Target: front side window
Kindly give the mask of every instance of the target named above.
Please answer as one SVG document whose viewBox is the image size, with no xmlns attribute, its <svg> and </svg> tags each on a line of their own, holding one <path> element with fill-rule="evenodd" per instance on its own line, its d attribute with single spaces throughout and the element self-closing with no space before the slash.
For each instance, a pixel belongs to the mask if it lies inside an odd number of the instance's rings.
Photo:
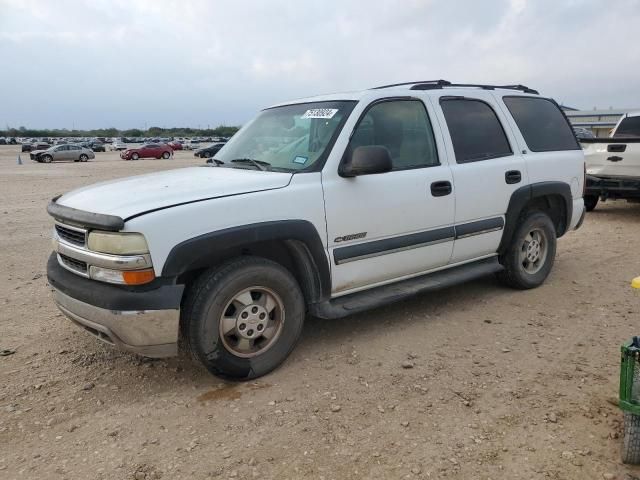
<svg viewBox="0 0 640 480">
<path fill-rule="evenodd" d="M 391 155 L 393 170 L 400 170 L 438 165 L 439 161 L 432 127 L 424 105 L 418 100 L 385 100 L 370 107 L 359 123 L 352 136 L 349 146 L 351 150 L 361 146 L 385 146 Z"/>
<path fill-rule="evenodd" d="M 533 152 L 557 151 L 570 150 L 579 150 L 580 147 L 576 139 L 575 134 L 559 108 L 553 101 L 543 98 L 518 96 L 503 97 L 504 102 L 519 128 L 528 147 Z"/>
<path fill-rule="evenodd" d="M 443 97 L 440 102 L 447 123 L 454 149 L 457 163 L 465 163 L 485 160 L 512 155 L 512 151 L 503 128 L 493 109 L 484 101 L 472 99 L 455 97 L 449 98 Z"/>
<path fill-rule="evenodd" d="M 232 138 L 216 155 L 215 159 L 221 162 L 223 167 L 254 168 L 258 162 L 266 169 L 292 172 L 312 169 L 321 165 L 328 154 L 329 146 L 332 145 L 356 103 L 352 101 L 330 101 L 288 105 L 264 110 L 252 121 L 237 133 Z"/>
</svg>

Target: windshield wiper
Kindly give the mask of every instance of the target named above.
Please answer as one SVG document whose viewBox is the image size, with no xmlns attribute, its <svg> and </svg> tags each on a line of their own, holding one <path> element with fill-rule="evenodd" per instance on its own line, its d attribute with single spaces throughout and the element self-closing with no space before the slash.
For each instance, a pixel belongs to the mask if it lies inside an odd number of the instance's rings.
<svg viewBox="0 0 640 480">
<path fill-rule="evenodd" d="M 239 163 L 250 164 L 254 166 L 261 171 L 267 171 L 271 166 L 271 164 L 267 162 L 253 159 L 249 158 L 237 158 L 239 159 L 234 159 L 230 161 L 233 163 Z"/>
</svg>

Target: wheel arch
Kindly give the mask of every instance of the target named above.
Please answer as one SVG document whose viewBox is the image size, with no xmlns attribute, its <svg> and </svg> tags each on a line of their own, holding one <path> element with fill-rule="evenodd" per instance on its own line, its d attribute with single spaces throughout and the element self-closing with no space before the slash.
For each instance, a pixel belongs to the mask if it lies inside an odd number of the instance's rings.
<svg viewBox="0 0 640 480">
<path fill-rule="evenodd" d="M 222 264 L 229 259 L 245 255 L 252 255 L 266 258 L 277 262 L 289 270 L 297 280 L 308 304 L 326 300 L 330 294 L 331 284 L 328 260 L 319 233 L 313 224 L 304 220 L 284 220 L 252 224 L 225 229 L 201 235 L 185 241 L 173 247 L 164 264 L 162 271 L 162 277 L 177 277 L 177 282 L 187 284 L 205 270 Z"/>
<path fill-rule="evenodd" d="M 541 210 L 549 214 L 554 224 L 558 239 L 565 234 L 571 222 L 573 203 L 570 185 L 564 182 L 550 181 L 535 183 L 521 187 L 512 193 L 505 217 L 505 224 L 504 231 L 498 252 L 504 253 L 509 245 L 523 213 L 533 209 Z"/>
</svg>

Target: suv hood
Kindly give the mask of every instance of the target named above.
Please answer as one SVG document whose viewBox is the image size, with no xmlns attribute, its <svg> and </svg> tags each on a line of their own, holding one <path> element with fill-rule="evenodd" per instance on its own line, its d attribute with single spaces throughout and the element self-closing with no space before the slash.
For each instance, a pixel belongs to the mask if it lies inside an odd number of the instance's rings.
<svg viewBox="0 0 640 480">
<path fill-rule="evenodd" d="M 262 191 L 286 187 L 291 179 L 292 173 L 268 172 L 230 168 L 206 167 L 192 167 L 136 176 L 99 183 L 72 191 L 60 197 L 56 202 L 57 204 L 89 212 L 118 216 L 125 220 L 132 216 L 154 210 L 191 202 Z"/>
</svg>

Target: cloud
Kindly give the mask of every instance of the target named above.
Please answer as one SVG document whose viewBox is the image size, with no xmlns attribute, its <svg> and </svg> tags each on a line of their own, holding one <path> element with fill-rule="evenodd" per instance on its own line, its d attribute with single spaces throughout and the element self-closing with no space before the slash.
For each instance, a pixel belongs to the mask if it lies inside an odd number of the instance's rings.
<svg viewBox="0 0 640 480">
<path fill-rule="evenodd" d="M 358 89 L 400 81 L 444 78 L 460 82 L 525 83 L 566 104 L 586 108 L 597 106 L 640 107 L 640 50 L 635 33 L 640 22 L 640 0 L 535 0 L 440 1 L 434 0 L 334 0 L 295 2 L 284 0 L 259 1 L 155 0 L 56 0 L 0 0 L 0 53 L 5 74 L 0 77 L 0 91 L 7 92 L 0 109 L 0 124 L 40 127 L 140 127 L 146 125 L 183 125 L 243 123 L 262 107 L 291 98 L 327 92 Z"/>
</svg>

